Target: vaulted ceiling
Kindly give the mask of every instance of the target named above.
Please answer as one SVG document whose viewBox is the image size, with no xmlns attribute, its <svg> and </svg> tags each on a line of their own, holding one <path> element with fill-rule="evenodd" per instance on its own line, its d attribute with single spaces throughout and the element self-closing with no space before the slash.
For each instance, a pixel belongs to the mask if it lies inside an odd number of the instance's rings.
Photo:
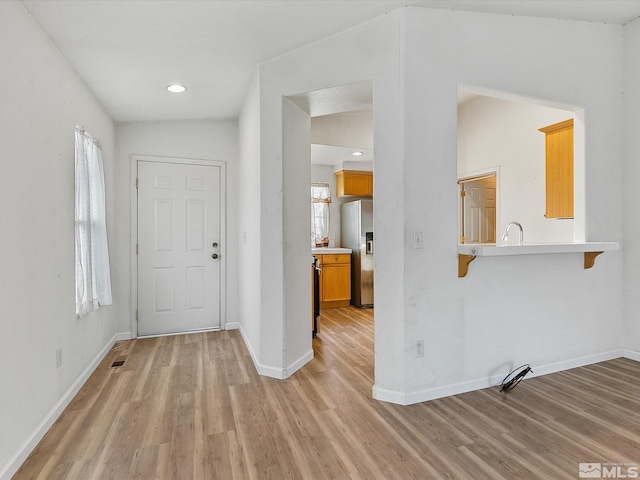
<svg viewBox="0 0 640 480">
<path fill-rule="evenodd" d="M 24 6 L 116 121 L 146 121 L 237 117 L 253 73 L 261 62 L 407 5 L 423 7 L 557 18 L 623 24 L 640 16 L 640 0 L 509 0 L 466 0 L 426 0 L 418 1 L 396 0 L 138 0 L 23 0 Z M 168 94 L 164 88 L 171 83 L 185 84 L 188 90 L 183 94 Z"/>
</svg>

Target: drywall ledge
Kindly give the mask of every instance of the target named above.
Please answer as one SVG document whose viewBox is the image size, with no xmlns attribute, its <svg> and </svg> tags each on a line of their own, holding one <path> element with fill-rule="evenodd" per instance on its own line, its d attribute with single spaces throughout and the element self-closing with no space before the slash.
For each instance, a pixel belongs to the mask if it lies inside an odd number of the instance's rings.
<svg viewBox="0 0 640 480">
<path fill-rule="evenodd" d="M 478 257 L 543 254 L 574 253 L 584 253 L 584 269 L 591 268 L 597 255 L 606 251 L 619 250 L 619 242 L 581 242 L 579 243 L 545 243 L 514 245 L 488 244 L 458 244 L 457 250 L 459 261 L 459 271 L 458 276 L 463 278 L 467 274 L 469 263 Z"/>
</svg>

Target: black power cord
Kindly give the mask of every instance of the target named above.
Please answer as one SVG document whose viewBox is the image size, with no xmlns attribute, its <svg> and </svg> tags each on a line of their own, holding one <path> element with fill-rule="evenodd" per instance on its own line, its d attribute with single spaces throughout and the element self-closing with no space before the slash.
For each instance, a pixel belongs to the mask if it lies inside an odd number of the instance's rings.
<svg viewBox="0 0 640 480">
<path fill-rule="evenodd" d="M 503 380 L 501 386 L 500 392 L 508 392 L 517 386 L 524 377 L 530 372 L 533 372 L 529 364 L 525 364 L 511 371 Z"/>
</svg>

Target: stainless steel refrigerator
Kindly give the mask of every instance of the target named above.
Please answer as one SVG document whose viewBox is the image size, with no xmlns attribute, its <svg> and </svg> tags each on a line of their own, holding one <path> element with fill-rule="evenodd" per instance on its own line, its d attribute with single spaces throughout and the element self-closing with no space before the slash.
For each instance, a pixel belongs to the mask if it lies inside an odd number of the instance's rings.
<svg viewBox="0 0 640 480">
<path fill-rule="evenodd" d="M 351 260 L 352 264 L 351 277 L 351 303 L 360 308 L 373 307 L 374 301 L 374 248 L 373 225 L 373 200 L 358 200 L 342 204 L 341 210 L 341 225 L 342 247 L 352 249 Z"/>
</svg>

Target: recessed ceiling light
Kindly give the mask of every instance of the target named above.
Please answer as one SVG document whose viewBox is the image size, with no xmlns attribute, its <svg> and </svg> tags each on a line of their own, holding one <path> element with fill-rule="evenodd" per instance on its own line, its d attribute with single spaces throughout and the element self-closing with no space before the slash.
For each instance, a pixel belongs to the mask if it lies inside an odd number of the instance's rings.
<svg viewBox="0 0 640 480">
<path fill-rule="evenodd" d="M 171 92 L 172 93 L 182 93 L 186 91 L 186 87 L 184 85 L 176 84 L 171 84 L 166 87 L 167 91 Z"/>
<path fill-rule="evenodd" d="M 351 155 L 356 156 L 362 156 L 363 154 L 363 152 L 361 151 L 356 151 L 351 153 L 353 154 Z"/>
</svg>

